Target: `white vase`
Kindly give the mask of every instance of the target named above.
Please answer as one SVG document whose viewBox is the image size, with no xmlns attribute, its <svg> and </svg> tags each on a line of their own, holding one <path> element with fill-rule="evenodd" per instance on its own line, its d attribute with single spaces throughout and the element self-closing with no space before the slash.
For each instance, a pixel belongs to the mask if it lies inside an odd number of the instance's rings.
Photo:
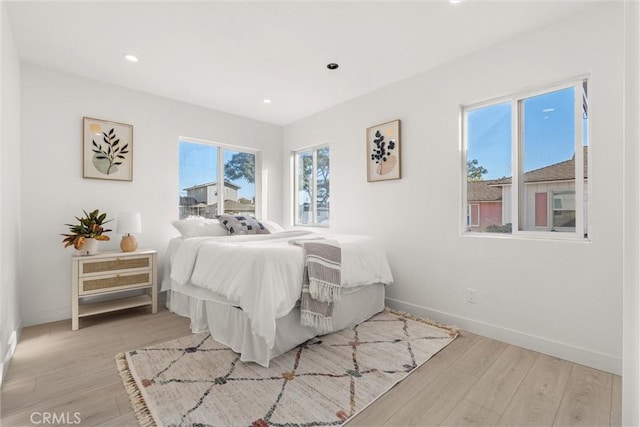
<svg viewBox="0 0 640 427">
<path fill-rule="evenodd" d="M 98 243 L 99 241 L 94 238 L 85 238 L 85 242 L 83 247 L 81 248 L 83 249 L 78 250 L 78 255 L 94 255 L 98 253 Z"/>
</svg>

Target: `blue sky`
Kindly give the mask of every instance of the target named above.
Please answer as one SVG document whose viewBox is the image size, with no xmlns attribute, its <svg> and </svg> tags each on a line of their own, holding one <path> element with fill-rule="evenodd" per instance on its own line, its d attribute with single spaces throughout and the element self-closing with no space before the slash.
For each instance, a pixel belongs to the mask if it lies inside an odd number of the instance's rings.
<svg viewBox="0 0 640 427">
<path fill-rule="evenodd" d="M 217 163 L 218 147 L 212 145 L 180 141 L 179 148 L 180 167 L 179 178 L 179 187 L 180 195 L 186 195 L 183 189 L 196 185 L 217 181 Z M 239 197 L 243 197 L 251 200 L 255 195 L 255 186 L 243 179 L 233 181 L 227 180 L 241 187 L 238 191 Z M 232 158 L 235 151 L 223 150 L 225 163 Z"/>
<path fill-rule="evenodd" d="M 524 99 L 524 151 L 525 171 L 530 171 L 556 163 L 568 160 L 574 155 L 574 87 Z M 478 159 L 480 165 L 488 170 L 483 179 L 493 179 L 511 176 L 511 102 L 506 102 L 469 111 L 467 116 L 468 160 Z M 586 119 L 584 125 L 586 131 Z"/>
</svg>

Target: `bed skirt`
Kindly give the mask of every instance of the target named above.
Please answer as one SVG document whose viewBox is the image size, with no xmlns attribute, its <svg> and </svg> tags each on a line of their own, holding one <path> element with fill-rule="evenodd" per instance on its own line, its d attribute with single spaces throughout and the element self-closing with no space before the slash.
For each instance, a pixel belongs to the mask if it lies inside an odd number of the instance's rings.
<svg viewBox="0 0 640 427">
<path fill-rule="evenodd" d="M 318 334 L 314 328 L 300 325 L 300 311 L 297 307 L 283 317 L 276 320 L 276 334 L 274 348 L 269 348 L 264 339 L 252 333 L 250 321 L 242 310 L 229 304 L 209 300 L 170 289 L 167 293 L 167 306 L 173 313 L 191 318 L 191 331 L 196 333 L 209 331 L 214 339 L 226 345 L 241 355 L 240 360 L 246 362 L 255 362 L 267 368 L 271 359 L 291 349 Z M 333 317 L 334 331 L 354 326 L 385 309 L 385 284 L 376 284 L 359 288 L 344 295 L 335 303 Z"/>
</svg>

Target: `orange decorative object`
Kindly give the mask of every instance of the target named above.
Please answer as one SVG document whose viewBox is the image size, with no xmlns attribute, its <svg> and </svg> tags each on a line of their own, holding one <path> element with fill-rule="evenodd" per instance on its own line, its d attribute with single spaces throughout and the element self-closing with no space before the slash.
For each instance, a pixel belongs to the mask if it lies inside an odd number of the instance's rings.
<svg viewBox="0 0 640 427">
<path fill-rule="evenodd" d="M 122 238 L 120 245 L 122 252 L 134 252 L 137 248 L 137 242 L 134 236 L 132 235 L 124 235 Z"/>
</svg>

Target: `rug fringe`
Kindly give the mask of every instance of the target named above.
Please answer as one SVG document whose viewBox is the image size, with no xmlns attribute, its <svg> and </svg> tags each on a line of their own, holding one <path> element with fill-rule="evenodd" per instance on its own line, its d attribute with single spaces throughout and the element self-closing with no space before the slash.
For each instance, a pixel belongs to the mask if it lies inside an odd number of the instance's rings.
<svg viewBox="0 0 640 427">
<path fill-rule="evenodd" d="M 156 423 L 152 415 L 130 370 L 127 362 L 125 353 L 120 353 L 115 356 L 117 368 L 122 380 L 126 392 L 130 400 L 131 406 L 136 416 L 141 427 L 156 427 Z"/>
<path fill-rule="evenodd" d="M 455 326 L 451 326 L 442 324 L 432 320 L 420 317 L 401 311 L 385 307 L 385 311 L 401 316 L 405 317 L 412 320 L 418 321 L 449 331 L 450 336 L 454 338 L 463 335 L 463 330 Z"/>
</svg>

